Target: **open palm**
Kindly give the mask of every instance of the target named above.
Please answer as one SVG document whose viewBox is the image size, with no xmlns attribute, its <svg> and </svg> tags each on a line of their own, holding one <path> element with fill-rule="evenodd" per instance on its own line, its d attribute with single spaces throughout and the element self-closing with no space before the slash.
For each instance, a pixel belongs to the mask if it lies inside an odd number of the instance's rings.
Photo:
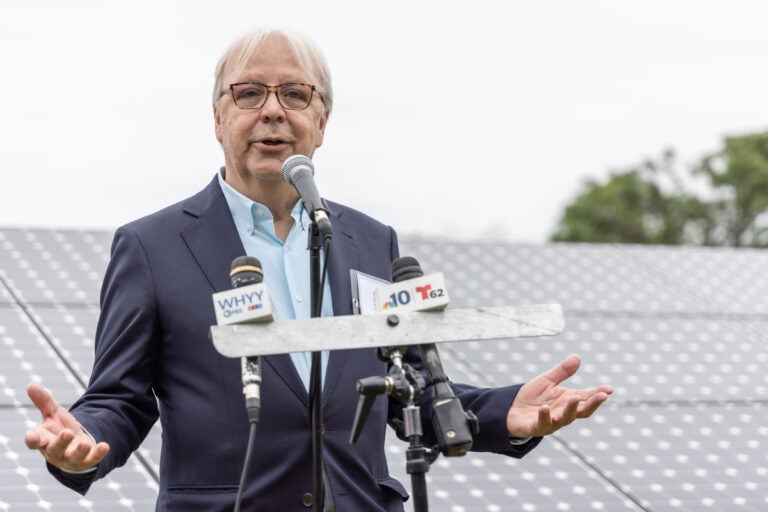
<svg viewBox="0 0 768 512">
<path fill-rule="evenodd" d="M 507 430 L 511 436 L 523 438 L 548 435 L 571 423 L 576 419 L 589 417 L 608 397 L 613 391 L 612 386 L 600 385 L 594 388 L 575 390 L 559 385 L 564 381 L 576 373 L 581 363 L 580 358 L 576 355 L 571 355 L 554 367 L 531 380 L 521 387 L 509 410 L 507 418 Z"/>
<path fill-rule="evenodd" d="M 25 442 L 28 448 L 39 450 L 46 460 L 53 465 L 65 470 L 75 472 L 86 470 L 98 464 L 109 451 L 109 446 L 105 443 L 95 443 L 88 434 L 84 432 L 75 417 L 56 402 L 45 388 L 37 384 L 28 384 L 27 391 L 29 396 L 33 403 L 42 414 L 42 421 L 37 427 L 27 432 L 25 438 Z"/>
</svg>

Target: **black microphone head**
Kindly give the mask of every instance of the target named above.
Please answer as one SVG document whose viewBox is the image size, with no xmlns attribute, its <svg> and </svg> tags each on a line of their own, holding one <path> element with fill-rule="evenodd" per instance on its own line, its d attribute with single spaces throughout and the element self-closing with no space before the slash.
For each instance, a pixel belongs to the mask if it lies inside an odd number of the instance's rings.
<svg viewBox="0 0 768 512">
<path fill-rule="evenodd" d="M 251 256 L 241 256 L 234 259 L 231 265 L 230 275 L 232 287 L 237 288 L 252 284 L 261 283 L 263 280 L 263 271 L 261 267 L 261 263 L 259 259 Z"/>
<path fill-rule="evenodd" d="M 420 277 L 424 275 L 419 263 L 415 258 L 409 256 L 405 256 L 397 259 L 392 262 L 392 278 L 393 282 L 399 282 Z"/>
<path fill-rule="evenodd" d="M 307 157 L 301 154 L 297 154 L 290 157 L 283 162 L 282 171 L 283 178 L 290 184 L 295 186 L 295 178 L 298 173 L 309 172 L 311 176 L 314 176 L 314 166 L 312 161 Z"/>
</svg>

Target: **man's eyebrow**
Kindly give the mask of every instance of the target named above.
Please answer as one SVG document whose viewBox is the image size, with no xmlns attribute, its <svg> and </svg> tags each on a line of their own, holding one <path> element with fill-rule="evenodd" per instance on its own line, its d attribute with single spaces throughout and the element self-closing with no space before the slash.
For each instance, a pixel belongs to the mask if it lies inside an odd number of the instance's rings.
<svg viewBox="0 0 768 512">
<path fill-rule="evenodd" d="M 268 85 L 277 85 L 287 83 L 313 83 L 307 76 L 287 75 L 279 75 L 281 76 L 280 80 L 276 83 L 267 84 L 265 80 L 261 78 L 254 78 L 253 75 L 242 75 L 236 80 L 230 80 L 230 83 L 260 83 Z"/>
</svg>

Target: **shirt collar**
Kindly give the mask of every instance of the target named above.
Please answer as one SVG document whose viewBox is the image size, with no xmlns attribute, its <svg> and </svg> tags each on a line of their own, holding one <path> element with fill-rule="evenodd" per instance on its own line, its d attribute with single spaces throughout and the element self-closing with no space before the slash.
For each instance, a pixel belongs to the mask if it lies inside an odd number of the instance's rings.
<svg viewBox="0 0 768 512">
<path fill-rule="evenodd" d="M 261 226 L 267 224 L 270 232 L 274 232 L 274 223 L 272 213 L 266 206 L 250 199 L 235 189 L 225 181 L 223 176 L 224 170 L 223 166 L 217 176 L 221 188 L 236 226 L 240 230 L 253 234 Z M 303 201 L 299 200 L 292 209 L 291 214 L 295 222 L 294 227 L 299 227 L 303 232 L 310 223 L 309 215 L 304 207 Z"/>
</svg>

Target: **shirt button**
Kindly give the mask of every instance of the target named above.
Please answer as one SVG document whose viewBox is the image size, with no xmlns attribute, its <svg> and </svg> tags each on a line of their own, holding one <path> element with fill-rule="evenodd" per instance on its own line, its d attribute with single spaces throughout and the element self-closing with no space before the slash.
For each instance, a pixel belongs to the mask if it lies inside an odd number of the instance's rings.
<svg viewBox="0 0 768 512">
<path fill-rule="evenodd" d="M 300 303 L 304 300 L 303 299 L 302 295 L 298 294 L 295 296 L 295 300 Z"/>
<path fill-rule="evenodd" d="M 304 493 L 301 498 L 302 503 L 305 507 L 309 508 L 313 506 L 313 495 L 310 493 Z"/>
</svg>

